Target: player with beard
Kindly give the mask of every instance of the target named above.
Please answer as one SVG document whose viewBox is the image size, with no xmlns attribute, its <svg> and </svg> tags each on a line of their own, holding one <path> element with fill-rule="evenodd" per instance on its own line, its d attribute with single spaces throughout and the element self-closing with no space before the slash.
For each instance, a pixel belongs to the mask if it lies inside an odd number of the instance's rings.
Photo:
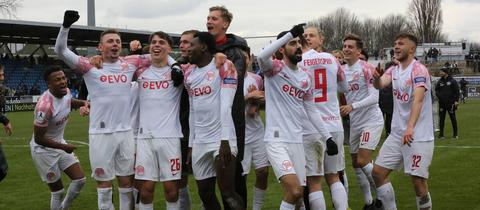
<svg viewBox="0 0 480 210">
<path fill-rule="evenodd" d="M 344 67 L 349 89 L 345 94 L 346 98 L 346 105 L 341 106 L 341 112 L 342 116 L 349 116 L 350 122 L 350 133 L 349 137 L 351 158 L 356 177 L 364 197 L 365 205 L 362 209 L 374 209 L 375 207 L 371 192 L 371 185 L 374 190 L 374 181 L 372 175 L 373 164 L 372 163 L 372 154 L 380 140 L 383 129 L 383 117 L 378 104 L 379 91 L 373 87 L 373 76 L 374 66 L 361 59 L 360 55 L 363 48 L 363 41 L 356 35 L 350 34 L 344 37 L 343 51 L 345 56 L 346 63 Z"/>
<path fill-rule="evenodd" d="M 283 188 L 283 198 L 279 209 L 294 209 L 303 205 L 303 191 L 302 186 L 306 186 L 306 165 L 304 148 L 302 142 L 302 127 L 304 120 L 305 112 L 316 131 L 322 140 L 326 142 L 327 151 L 328 155 L 336 155 L 338 152 L 337 144 L 331 139 L 331 135 L 324 127 L 325 122 L 323 121 L 319 111 L 315 108 L 314 99 L 312 94 L 313 86 L 311 76 L 304 70 L 297 67 L 297 63 L 302 60 L 302 47 L 298 36 L 302 35 L 304 31 L 302 24 L 294 26 L 290 31 L 281 32 L 277 37 L 277 40 L 263 50 L 258 57 L 258 62 L 265 76 L 266 119 L 265 140 L 268 158 L 276 176 Z M 283 60 L 271 60 L 272 55 L 278 50 L 282 54 Z"/>
<path fill-rule="evenodd" d="M 227 33 L 229 27 L 233 18 L 232 14 L 228 9 L 223 6 L 214 6 L 209 8 L 209 12 L 206 25 L 209 33 L 214 36 L 216 44 L 216 51 L 225 54 L 229 60 L 233 62 L 237 71 L 238 79 L 237 89 L 232 108 L 232 116 L 235 127 L 238 152 L 236 159 L 235 190 L 242 198 L 245 206 L 247 206 L 247 194 L 246 181 L 243 175 L 243 168 L 241 162 L 243 160 L 245 140 L 245 112 L 244 87 L 243 85 L 246 72 L 246 58 L 242 50 L 248 47 L 246 40 L 233 34 Z M 223 199 L 226 210 L 228 210 L 228 205 L 225 205 L 225 199 Z"/>
<path fill-rule="evenodd" d="M 307 162 L 307 184 L 309 191 L 308 201 L 310 204 L 311 209 L 325 209 L 324 198 L 321 185 L 321 178 L 324 176 L 330 189 L 333 203 L 336 209 L 347 209 L 348 205 L 348 198 L 346 188 L 348 184 L 342 185 L 338 172 L 345 169 L 344 151 L 343 146 L 344 136 L 342 123 L 339 109 L 338 92 L 342 93 L 346 91 L 347 87 L 343 68 L 334 56 L 329 53 L 322 52 L 323 37 L 316 27 L 310 26 L 305 29 L 304 38 L 309 49 L 303 55 L 303 61 L 298 65 L 307 70 L 312 77 L 313 86 L 312 91 L 314 99 L 315 108 L 321 113 L 321 118 L 325 123 L 325 127 L 328 131 L 337 145 L 341 145 L 337 155 L 330 156 L 322 152 L 326 146 L 322 145 L 325 140 L 321 138 L 314 126 L 308 123 L 304 123 L 304 143 Z"/>
<path fill-rule="evenodd" d="M 245 209 L 242 199 L 235 191 L 235 172 L 236 156 L 237 152 L 235 131 L 231 114 L 231 109 L 235 92 L 237 87 L 237 72 L 233 63 L 227 60 L 223 65 L 216 66 L 217 59 L 213 57 L 215 53 L 215 39 L 209 32 L 200 32 L 195 35 L 188 52 L 191 65 L 184 69 L 185 79 L 184 83 L 189 93 L 190 107 L 190 113 L 189 118 L 190 130 L 189 145 L 192 149 L 192 167 L 194 176 L 197 182 L 200 197 L 205 208 L 209 210 L 216 210 L 221 208 L 215 194 L 215 183 L 217 179 L 219 188 L 224 199 L 229 208 L 237 210 Z"/>
<path fill-rule="evenodd" d="M 116 176 L 118 180 L 120 209 L 131 209 L 133 205 L 133 191 L 132 186 L 134 170 L 134 158 L 135 148 L 133 134 L 131 126 L 129 112 L 130 98 L 129 93 L 134 72 L 138 69 L 150 65 L 150 60 L 148 56 L 136 55 L 123 58 L 119 56 L 121 51 L 121 39 L 119 33 L 114 30 L 107 30 L 101 34 L 98 48 L 101 53 L 101 57 L 103 61 L 103 68 L 96 68 L 87 58 L 75 55 L 72 51 L 67 48 L 67 39 L 70 26 L 79 19 L 78 11 L 65 11 L 64 20 L 55 44 L 55 51 L 62 60 L 70 67 L 82 75 L 88 88 L 91 101 L 89 128 L 89 155 L 93 177 L 97 182 L 98 209 L 113 209 L 112 198 L 112 181 Z"/>
<path fill-rule="evenodd" d="M 76 148 L 76 146 L 65 141 L 63 135 L 71 108 L 88 107 L 88 102 L 80 100 L 73 99 L 67 86 L 67 79 L 61 66 L 49 66 L 44 73 L 44 79 L 49 89 L 43 93 L 39 99 L 35 107 L 34 134 L 30 143 L 31 153 L 34 163 L 41 178 L 49 186 L 51 193 L 50 209 L 68 209 L 74 199 L 78 196 L 86 181 L 85 176 L 78 159 L 73 152 Z M 61 170 L 72 180 L 67 191 L 66 197 L 62 200 L 64 189 L 61 178 Z"/>
<path fill-rule="evenodd" d="M 372 174 L 377 188 L 377 195 L 386 210 L 396 209 L 395 194 L 391 183 L 388 177 L 393 170 L 400 169 L 402 165 L 405 173 L 410 176 L 415 191 L 416 197 L 417 208 L 421 210 L 427 210 L 432 209 L 432 203 L 430 194 L 428 188 L 427 180 L 429 176 L 429 167 L 433 156 L 434 144 L 432 106 L 430 75 L 427 68 L 414 58 L 418 42 L 416 37 L 410 34 L 399 34 L 395 39 L 394 53 L 399 65 L 389 68 L 383 75 L 380 69 L 376 70 L 373 75 L 375 88 L 380 89 L 392 84 L 394 99 L 394 109 L 391 132 L 383 144 L 381 148 L 375 163 Z"/>
</svg>

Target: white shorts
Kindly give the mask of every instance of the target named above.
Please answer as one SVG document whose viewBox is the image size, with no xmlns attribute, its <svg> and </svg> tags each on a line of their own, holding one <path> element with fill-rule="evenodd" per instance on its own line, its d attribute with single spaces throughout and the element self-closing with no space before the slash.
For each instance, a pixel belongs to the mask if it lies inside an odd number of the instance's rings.
<svg viewBox="0 0 480 210">
<path fill-rule="evenodd" d="M 181 161 L 180 138 L 164 138 L 158 139 L 137 139 L 137 146 L 135 170 L 135 179 L 141 180 L 160 181 L 162 182 L 181 179 Z"/>
<path fill-rule="evenodd" d="M 277 179 L 280 181 L 280 178 L 286 175 L 291 174 L 295 174 L 300 182 L 301 186 L 306 186 L 306 169 L 305 154 L 303 144 L 299 143 L 275 142 L 267 141 L 265 143 L 267 151 L 269 161 L 273 169 Z"/>
<path fill-rule="evenodd" d="M 337 155 L 329 156 L 325 151 L 324 156 L 324 173 L 327 174 L 332 174 L 336 173 L 345 169 L 344 146 L 343 148 L 344 137 L 344 133 L 342 132 L 333 132 L 329 133 L 331 134 L 333 140 L 337 145 L 338 149 L 338 153 Z"/>
<path fill-rule="evenodd" d="M 370 126 L 359 129 L 351 129 L 350 132 L 350 153 L 353 154 L 357 154 L 359 149 L 361 148 L 362 149 L 375 150 L 380 140 L 383 130 L 383 125 L 379 125 L 381 126 Z"/>
<path fill-rule="evenodd" d="M 326 150 L 325 145 L 325 140 L 322 140 L 321 134 L 311 134 L 303 136 L 303 144 L 305 153 L 306 165 L 306 177 L 313 176 L 324 176 L 324 155 Z"/>
<path fill-rule="evenodd" d="M 429 168 L 432 159 L 434 147 L 434 141 L 413 141 L 411 145 L 412 146 L 404 145 L 401 139 L 394 138 L 390 135 L 385 141 L 380 150 L 377 158 L 375 164 L 388 169 L 395 170 L 400 170 L 403 163 L 404 171 L 407 175 L 422 177 L 427 179 L 429 176 Z"/>
<path fill-rule="evenodd" d="M 47 183 L 53 183 L 57 181 L 61 178 L 61 172 L 65 170 L 69 167 L 79 162 L 78 158 L 76 157 L 74 153 L 69 154 L 61 150 L 53 150 L 48 151 L 44 150 L 40 147 L 36 146 L 37 147 L 31 147 L 31 153 L 34 164 L 42 180 Z"/>
<path fill-rule="evenodd" d="M 242 163 L 243 171 L 243 175 L 249 174 L 252 162 L 256 170 L 257 169 L 269 166 L 268 159 L 266 151 L 265 143 L 262 139 L 258 139 L 246 144 L 245 143 L 244 156 L 244 157 L 241 163 Z"/>
<path fill-rule="evenodd" d="M 220 147 L 220 141 L 216 142 L 208 143 L 194 143 L 192 147 L 192 166 L 193 174 L 196 180 L 202 180 L 207 179 L 212 177 L 216 177 L 215 157 L 218 156 Z M 229 144 L 232 155 L 237 156 L 238 150 L 236 144 L 236 140 L 229 140 Z"/>
<path fill-rule="evenodd" d="M 108 181 L 112 180 L 117 176 L 129 176 L 134 174 L 135 152 L 135 144 L 132 132 L 131 130 L 127 131 L 123 131 L 103 134 L 89 134 L 89 155 L 93 178 L 98 181 Z"/>
</svg>

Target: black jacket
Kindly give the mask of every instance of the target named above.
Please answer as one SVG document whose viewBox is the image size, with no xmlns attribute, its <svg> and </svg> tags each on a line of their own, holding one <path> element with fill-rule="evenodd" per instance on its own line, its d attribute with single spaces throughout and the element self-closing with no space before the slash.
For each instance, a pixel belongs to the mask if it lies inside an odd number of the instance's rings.
<svg viewBox="0 0 480 210">
<path fill-rule="evenodd" d="M 459 100 L 459 87 L 457 81 L 450 76 L 445 77 L 447 78 L 442 77 L 440 78 L 435 87 L 435 93 L 439 101 L 439 104 L 445 106 L 450 106 Z"/>
<path fill-rule="evenodd" d="M 226 55 L 229 60 L 233 62 L 236 68 L 238 77 L 238 83 L 236 91 L 232 108 L 232 116 L 235 128 L 237 139 L 237 145 L 238 151 L 237 160 L 243 160 L 244 147 L 245 141 L 245 103 L 243 90 L 244 76 L 246 72 L 246 58 L 242 50 L 248 46 L 246 40 L 238 36 L 231 34 L 227 34 L 227 42 L 224 44 L 216 46 L 216 50 Z"/>
</svg>

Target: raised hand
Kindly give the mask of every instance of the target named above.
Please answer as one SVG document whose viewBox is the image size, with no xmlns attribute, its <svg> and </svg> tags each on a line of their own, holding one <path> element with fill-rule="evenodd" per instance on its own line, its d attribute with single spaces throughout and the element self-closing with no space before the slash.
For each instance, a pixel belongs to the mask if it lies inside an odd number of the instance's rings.
<svg viewBox="0 0 480 210">
<path fill-rule="evenodd" d="M 64 17 L 63 24 L 62 24 L 64 28 L 68 28 L 80 18 L 78 11 L 71 10 L 67 10 L 66 12 L 65 10 Z"/>
</svg>

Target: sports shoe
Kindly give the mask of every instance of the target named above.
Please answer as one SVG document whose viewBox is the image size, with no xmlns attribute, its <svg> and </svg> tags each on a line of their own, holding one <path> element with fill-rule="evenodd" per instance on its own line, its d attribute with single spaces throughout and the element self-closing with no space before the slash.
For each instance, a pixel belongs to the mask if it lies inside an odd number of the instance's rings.
<svg viewBox="0 0 480 210">
<path fill-rule="evenodd" d="M 443 136 L 439 136 L 439 140 L 444 140 L 446 138 Z"/>
<path fill-rule="evenodd" d="M 454 140 L 458 140 L 458 136 L 453 136 L 452 139 Z"/>
<path fill-rule="evenodd" d="M 376 202 L 373 202 L 369 205 L 365 204 L 362 209 L 363 210 L 376 210 L 377 209 L 375 203 Z"/>
</svg>

